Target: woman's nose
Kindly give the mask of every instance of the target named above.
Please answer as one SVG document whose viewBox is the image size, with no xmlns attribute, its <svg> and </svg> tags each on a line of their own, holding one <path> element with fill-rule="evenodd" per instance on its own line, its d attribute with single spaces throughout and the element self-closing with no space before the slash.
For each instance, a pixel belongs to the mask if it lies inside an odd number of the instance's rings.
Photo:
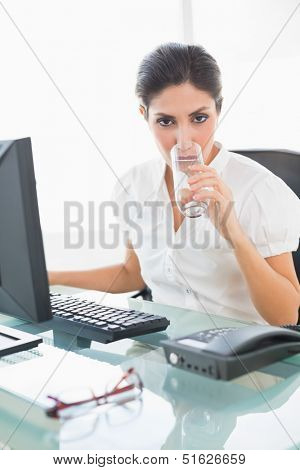
<svg viewBox="0 0 300 470">
<path fill-rule="evenodd" d="M 176 137 L 177 143 L 183 150 L 188 150 L 188 149 L 190 146 L 190 144 L 193 140 L 193 135 L 191 131 L 188 127 L 182 127 L 177 129 L 177 133 Z"/>
</svg>

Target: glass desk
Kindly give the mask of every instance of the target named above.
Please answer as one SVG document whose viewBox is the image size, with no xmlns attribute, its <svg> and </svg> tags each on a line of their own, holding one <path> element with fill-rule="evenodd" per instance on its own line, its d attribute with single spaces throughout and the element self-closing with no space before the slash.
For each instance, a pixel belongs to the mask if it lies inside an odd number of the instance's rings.
<svg viewBox="0 0 300 470">
<path fill-rule="evenodd" d="M 236 326 L 247 326 L 243 322 L 223 317 L 130 298 L 128 302 L 131 308 L 166 316 L 170 321 L 170 327 L 164 332 L 127 339 L 106 345 L 82 339 L 54 330 L 50 322 L 34 325 L 0 314 L 0 323 L 41 336 L 44 343 L 34 350 L 3 357 L 0 361 L 0 448 L 27 449 L 240 449 L 297 449 L 300 445 L 300 354 L 229 382 L 217 381 L 174 368 L 167 363 L 163 350 L 159 345 L 161 340 L 215 327 Z M 98 380 L 101 386 L 112 376 L 119 376 L 132 365 L 136 368 L 145 385 L 142 402 L 132 404 L 127 408 L 107 405 L 98 408 L 95 412 L 65 423 L 46 417 L 40 402 L 46 395 L 50 383 L 57 388 L 64 382 L 78 386 L 88 378 L 94 383 Z M 66 288 L 62 292 L 69 293 L 73 291 Z"/>
</svg>

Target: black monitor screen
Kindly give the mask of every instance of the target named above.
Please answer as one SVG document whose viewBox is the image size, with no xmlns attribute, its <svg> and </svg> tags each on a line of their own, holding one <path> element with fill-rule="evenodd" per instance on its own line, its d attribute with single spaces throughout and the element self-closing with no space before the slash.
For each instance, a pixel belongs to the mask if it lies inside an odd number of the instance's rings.
<svg viewBox="0 0 300 470">
<path fill-rule="evenodd" d="M 37 198 L 31 143 L 30 138 L 9 141 L 0 141 L 0 312 L 19 318 L 33 322 L 40 322 L 52 318 L 50 307 L 49 290 L 41 231 Z"/>
</svg>

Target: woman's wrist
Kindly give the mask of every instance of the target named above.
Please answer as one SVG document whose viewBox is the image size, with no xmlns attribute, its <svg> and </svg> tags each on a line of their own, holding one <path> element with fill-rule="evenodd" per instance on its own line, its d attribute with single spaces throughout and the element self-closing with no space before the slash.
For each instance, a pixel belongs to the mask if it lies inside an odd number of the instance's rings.
<svg viewBox="0 0 300 470">
<path fill-rule="evenodd" d="M 241 247 L 248 238 L 246 234 L 243 230 L 241 226 L 239 226 L 234 232 L 230 233 L 229 238 L 228 240 L 234 250 L 235 250 Z"/>
<path fill-rule="evenodd" d="M 64 274 L 66 274 L 62 271 L 48 271 L 48 279 L 49 285 L 64 285 Z"/>
</svg>

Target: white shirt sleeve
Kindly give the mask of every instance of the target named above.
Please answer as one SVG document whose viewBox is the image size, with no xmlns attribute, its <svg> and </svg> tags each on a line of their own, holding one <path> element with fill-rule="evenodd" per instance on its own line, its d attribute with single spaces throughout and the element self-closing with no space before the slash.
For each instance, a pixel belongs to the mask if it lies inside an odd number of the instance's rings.
<svg viewBox="0 0 300 470">
<path fill-rule="evenodd" d="M 292 191 L 282 179 L 272 174 L 267 177 L 255 185 L 248 198 L 241 212 L 240 218 L 240 222 L 249 237 L 255 245 L 260 254 L 264 257 L 274 256 L 286 252 L 297 251 L 299 243 L 300 231 L 300 201 L 296 194 Z"/>
</svg>

